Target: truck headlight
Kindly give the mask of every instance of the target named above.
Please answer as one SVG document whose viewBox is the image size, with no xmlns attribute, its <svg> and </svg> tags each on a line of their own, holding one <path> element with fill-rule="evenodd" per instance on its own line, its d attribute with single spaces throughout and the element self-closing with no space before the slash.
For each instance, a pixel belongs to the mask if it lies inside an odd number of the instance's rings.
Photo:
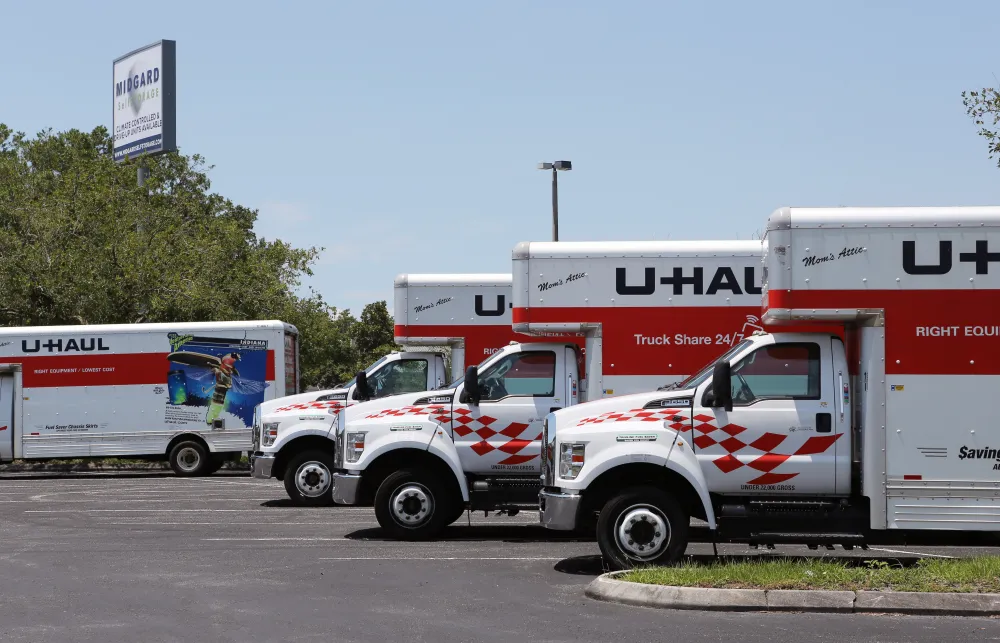
<svg viewBox="0 0 1000 643">
<path fill-rule="evenodd" d="M 366 432 L 349 432 L 346 434 L 345 455 L 345 461 L 353 463 L 359 460 L 365 448 L 365 442 Z"/>
<path fill-rule="evenodd" d="M 560 443 L 559 476 L 564 479 L 575 479 L 584 465 L 585 457 L 585 444 L 581 443 Z"/>
<path fill-rule="evenodd" d="M 262 439 L 262 446 L 272 446 L 277 437 L 279 424 L 278 422 L 263 422 Z"/>
</svg>

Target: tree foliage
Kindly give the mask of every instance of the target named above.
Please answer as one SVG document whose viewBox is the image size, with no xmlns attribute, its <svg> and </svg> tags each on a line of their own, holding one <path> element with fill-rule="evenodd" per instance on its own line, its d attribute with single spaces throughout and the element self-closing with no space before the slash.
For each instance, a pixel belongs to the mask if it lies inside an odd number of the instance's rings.
<svg viewBox="0 0 1000 643">
<path fill-rule="evenodd" d="M 998 167 L 1000 164 L 1000 90 L 993 88 L 984 88 L 980 90 L 973 90 L 962 93 L 963 102 L 968 114 L 979 128 L 979 133 L 987 142 L 990 159 L 997 158 Z"/>
<path fill-rule="evenodd" d="M 282 241 L 261 239 L 252 230 L 258 213 L 211 191 L 204 158 L 175 153 L 143 159 L 151 173 L 143 188 L 137 185 L 135 162 L 115 163 L 112 158 L 112 139 L 104 126 L 90 131 L 42 132 L 32 139 L 0 123 L 0 323 L 6 326 L 279 319 L 296 325 L 301 332 L 302 378 L 304 386 L 323 386 L 349 378 L 359 363 L 392 349 L 392 323 L 384 301 L 366 306 L 360 320 L 327 304 L 317 293 L 301 298 L 294 294 L 318 254 L 319 248 L 297 249 Z"/>
</svg>

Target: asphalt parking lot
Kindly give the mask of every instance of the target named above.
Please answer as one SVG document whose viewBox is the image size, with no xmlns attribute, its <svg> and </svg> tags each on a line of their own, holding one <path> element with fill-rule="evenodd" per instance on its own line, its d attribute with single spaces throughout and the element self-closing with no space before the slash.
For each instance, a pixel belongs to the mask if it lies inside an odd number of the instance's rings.
<svg viewBox="0 0 1000 643">
<path fill-rule="evenodd" d="M 989 619 L 843 615 L 735 614 L 653 610 L 600 603 L 584 597 L 583 588 L 602 570 L 596 543 L 562 536 L 537 527 L 537 513 L 495 517 L 473 516 L 451 527 L 442 539 L 422 544 L 384 541 L 370 508 L 304 508 L 288 507 L 282 485 L 235 475 L 186 480 L 169 475 L 82 475 L 73 477 L 0 476 L 0 641 L 124 641 L 390 641 L 610 641 L 615 640 L 736 641 L 971 641 L 1000 640 L 1000 621 Z M 888 549 L 859 552 L 818 552 L 822 555 L 911 558 L 923 555 L 962 556 L 999 550 L 964 548 Z M 805 547 L 759 552 L 741 547 L 721 547 L 719 553 L 756 555 L 807 554 Z M 690 555 L 711 555 L 711 545 L 691 545 Z"/>
</svg>

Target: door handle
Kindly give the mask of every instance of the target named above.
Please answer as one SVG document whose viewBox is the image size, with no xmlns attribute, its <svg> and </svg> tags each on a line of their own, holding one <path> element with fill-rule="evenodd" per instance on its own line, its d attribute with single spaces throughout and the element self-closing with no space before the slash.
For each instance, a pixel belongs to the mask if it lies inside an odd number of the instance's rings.
<svg viewBox="0 0 1000 643">
<path fill-rule="evenodd" d="M 549 412 L 551 413 L 559 410 L 563 407 L 550 407 Z"/>
<path fill-rule="evenodd" d="M 828 433 L 832 432 L 832 415 L 829 413 L 821 413 L 816 413 L 816 429 L 817 433 Z"/>
</svg>

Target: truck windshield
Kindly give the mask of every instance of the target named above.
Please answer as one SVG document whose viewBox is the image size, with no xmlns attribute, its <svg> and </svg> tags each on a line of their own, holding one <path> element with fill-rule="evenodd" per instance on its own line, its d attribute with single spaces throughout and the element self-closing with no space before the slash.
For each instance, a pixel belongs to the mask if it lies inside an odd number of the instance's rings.
<svg viewBox="0 0 1000 643">
<path fill-rule="evenodd" d="M 388 359 L 388 356 L 383 356 L 376 361 L 372 364 L 366 369 L 365 368 L 367 374 L 371 374 L 377 367 Z M 339 386 L 338 388 L 349 388 L 354 385 L 356 381 L 356 377 L 345 384 Z"/>
<path fill-rule="evenodd" d="M 745 339 L 732 347 L 722 355 L 708 364 L 696 374 L 677 384 L 672 388 L 681 389 L 687 389 L 697 387 L 712 375 L 716 363 L 730 359 L 736 353 L 746 346 L 750 344 L 750 340 Z"/>
<path fill-rule="evenodd" d="M 463 376 L 448 384 L 438 387 L 433 390 L 452 389 L 456 389 L 464 382 L 465 376 Z M 477 367 L 481 370 L 484 364 L 494 356 L 490 355 L 485 358 L 479 363 Z"/>
</svg>

